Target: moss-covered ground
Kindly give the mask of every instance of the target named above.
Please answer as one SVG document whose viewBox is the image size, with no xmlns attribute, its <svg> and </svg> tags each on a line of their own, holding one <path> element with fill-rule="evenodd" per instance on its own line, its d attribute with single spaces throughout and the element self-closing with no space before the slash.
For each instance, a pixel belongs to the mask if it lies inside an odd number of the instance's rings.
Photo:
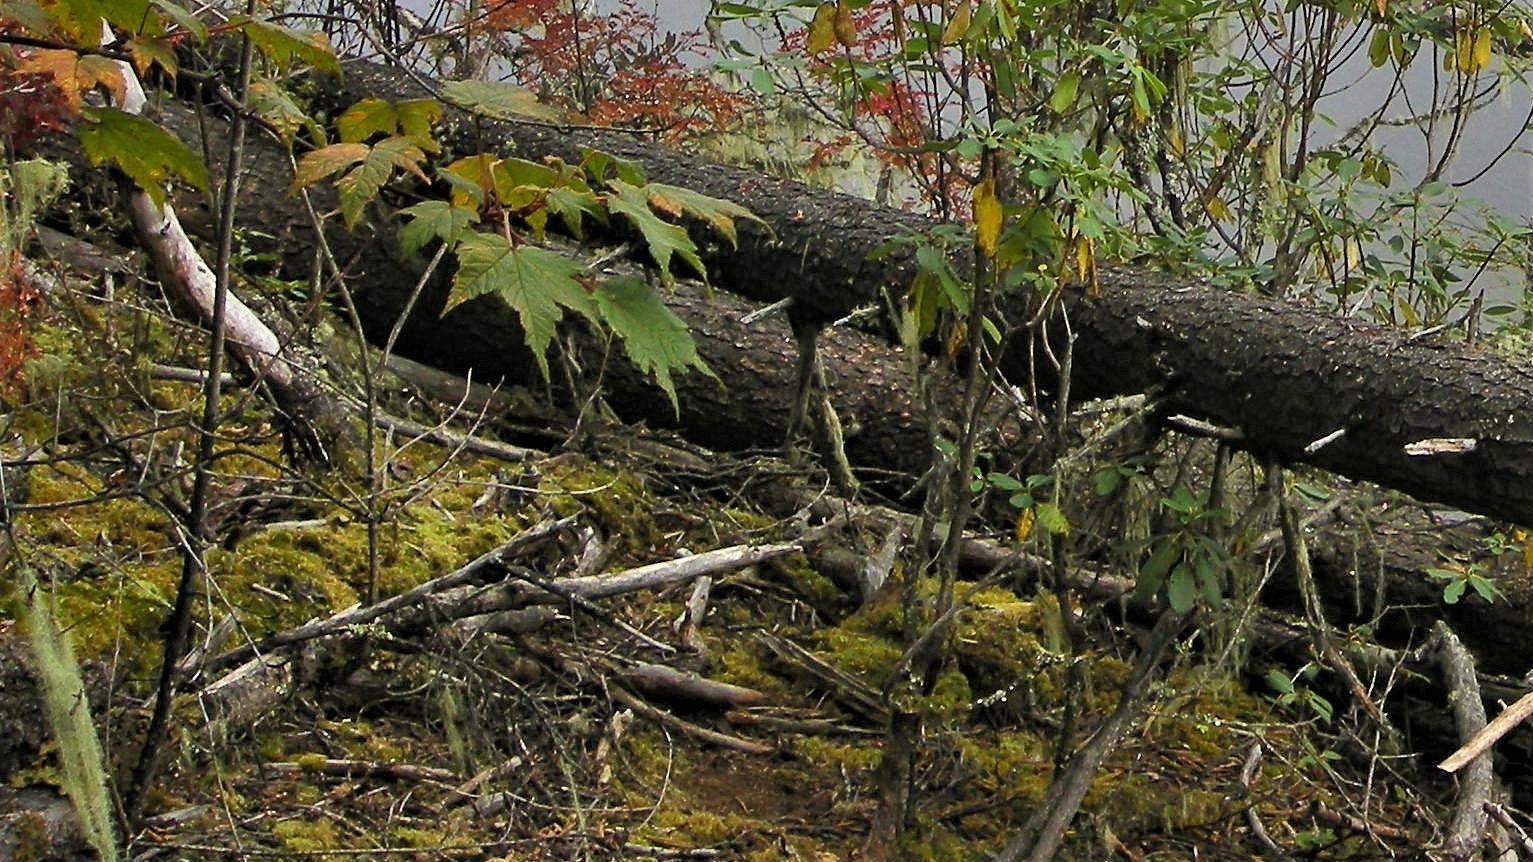
<svg viewBox="0 0 1533 862">
<path fill-rule="evenodd" d="M 835 860 L 855 857 L 874 809 L 884 727 L 846 706 L 841 693 L 763 647 L 761 631 L 792 641 L 880 693 L 904 648 L 898 590 L 890 587 L 862 608 L 801 554 L 719 577 L 692 649 L 665 655 L 639 643 L 615 622 L 674 645 L 688 586 L 604 600 L 598 614 L 565 605 L 555 623 L 518 638 L 393 637 L 375 629 L 346 632 L 345 645 L 313 644 L 326 658 L 258 717 L 210 736 L 195 697 L 180 702 L 164 771 L 148 801 L 149 827 L 131 838 L 143 858 L 238 858 L 237 847 L 295 861 L 338 850 L 366 851 L 366 858 Z M 576 516 L 607 549 L 607 571 L 737 543 L 796 539 L 795 526 L 734 497 L 656 477 L 617 456 L 569 451 L 514 465 L 385 437 L 378 441 L 379 480 L 316 464 L 293 465 L 262 398 L 236 387 L 227 394 L 212 484 L 211 540 L 193 627 L 198 638 L 227 616 L 236 634 L 214 651 L 341 611 L 366 595 L 373 569 L 379 595 L 391 596 L 451 571 L 546 517 Z M 7 454 L 31 453 L 25 506 L 12 513 L 13 565 L 32 566 L 56 598 L 61 623 L 107 693 L 99 720 L 119 782 L 136 752 L 183 557 L 180 514 L 190 488 L 197 387 L 150 379 L 143 355 L 176 356 L 195 366 L 196 342 L 149 306 L 116 308 L 81 301 L 58 305 L 37 321 L 30 388 L 10 399 L 4 421 Z M 1174 656 L 1144 715 L 1094 779 L 1062 859 L 1253 859 L 1253 821 L 1296 854 L 1329 859 L 1376 859 L 1430 839 L 1409 781 L 1370 785 L 1371 763 L 1337 744 L 1314 713 L 1275 703 L 1191 646 Z M 1047 791 L 1062 745 L 1078 746 L 1113 708 L 1136 647 L 1112 608 L 1072 608 L 1093 621 L 1073 650 L 1062 642 L 1059 599 L 1032 581 L 973 591 L 923 695 L 899 704 L 921 715 L 922 733 L 903 859 L 980 860 L 1007 840 Z M 746 754 L 697 741 L 677 726 L 653 722 L 616 703 L 601 669 L 626 658 L 668 662 L 768 695 L 755 717 L 822 722 L 797 731 L 704 708 L 675 706 L 680 720 L 769 745 L 774 754 Z M 53 749 L 47 745 L 13 756 L 11 784 L 52 781 Z M 583 549 L 567 537 L 521 562 L 551 577 L 569 572 Z M 0 590 L 0 637 L 17 638 L 19 595 Z M 1353 830 L 1325 813 L 1363 810 L 1376 832 Z M 370 566 L 367 512 L 378 517 L 376 563 Z M 1245 782 L 1241 770 L 1256 745 L 1265 753 Z M 325 769 L 326 760 L 358 763 L 352 774 Z M 386 767 L 424 767 L 428 774 L 390 773 Z"/>
</svg>

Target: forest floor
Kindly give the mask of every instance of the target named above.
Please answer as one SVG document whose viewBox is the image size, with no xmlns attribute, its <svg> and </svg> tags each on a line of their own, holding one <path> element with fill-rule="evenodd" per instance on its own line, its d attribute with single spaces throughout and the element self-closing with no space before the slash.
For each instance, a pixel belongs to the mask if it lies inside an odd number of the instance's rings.
<svg viewBox="0 0 1533 862">
<path fill-rule="evenodd" d="M 643 429 L 596 424 L 576 434 L 546 418 L 462 415 L 390 377 L 380 401 L 388 411 L 533 448 L 517 462 L 380 432 L 371 478 L 365 464 L 293 465 L 260 395 L 237 386 L 228 391 L 211 489 L 211 549 L 193 633 L 203 661 L 186 674 L 142 830 L 125 837 L 127 859 L 344 858 L 836 860 L 856 857 L 877 801 L 875 778 L 891 704 L 921 716 L 921 742 L 901 859 L 980 860 L 1001 846 L 1047 792 L 1056 762 L 1087 738 L 1113 708 L 1147 626 L 1124 598 L 1060 597 L 1029 570 L 987 580 L 980 569 L 956 587 L 966 603 L 923 697 L 890 700 L 891 674 L 902 654 L 901 568 L 863 601 L 855 574 L 878 556 L 889 524 L 830 494 L 821 475 L 771 453 L 719 455 Z M 81 662 L 116 786 L 137 758 L 182 558 L 177 515 L 190 489 L 199 388 L 149 364 L 198 366 L 202 337 L 129 284 L 105 291 L 99 283 L 51 297 L 26 325 L 37 350 L 3 417 L 7 456 L 28 455 L 25 504 L 11 506 L 11 564 L 37 573 Z M 1237 602 L 1200 620 L 1164 668 L 1143 716 L 1095 777 L 1062 859 L 1250 859 L 1267 852 L 1317 859 L 1418 858 L 1442 840 L 1455 786 L 1414 751 L 1420 739 L 1392 743 L 1316 664 L 1265 650 L 1241 623 L 1252 617 Z M 57 748 L 43 725 L 15 581 L 7 578 L 0 606 L 0 760 L 10 807 L 38 811 L 61 782 Z M 218 654 L 432 581 L 554 521 L 546 539 L 521 544 L 456 590 L 267 654 L 276 668 L 253 682 L 233 679 Z M 595 599 L 574 596 L 575 580 L 774 542 L 796 545 L 764 560 Z M 15 859 L 49 857 L 38 833 L 12 814 L 0 838 Z M 1038 552 L 1005 518 L 976 525 L 993 549 Z M 936 588 L 916 578 L 917 597 Z"/>
</svg>

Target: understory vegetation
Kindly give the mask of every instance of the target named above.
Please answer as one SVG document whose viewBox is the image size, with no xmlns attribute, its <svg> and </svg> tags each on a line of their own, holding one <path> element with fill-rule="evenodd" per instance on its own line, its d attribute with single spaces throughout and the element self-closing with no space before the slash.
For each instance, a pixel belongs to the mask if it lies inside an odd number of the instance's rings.
<svg viewBox="0 0 1533 862">
<path fill-rule="evenodd" d="M 1157 275 L 1132 291 L 1199 292 L 1353 321 L 1391 359 L 1417 348 L 1491 369 L 1472 382 L 1525 392 L 1530 228 L 1461 189 L 1518 157 L 1525 120 L 1481 163 L 1476 119 L 1528 95 L 1529 12 L 1516 4 L 1292 3 L 757 0 L 714 4 L 684 31 L 633 2 L 256 3 L 193 9 L 174 0 L 0 2 L 0 515 L 0 857 L 20 859 L 338 858 L 884 860 L 1533 858 L 1522 622 L 1533 600 L 1533 537 L 1521 527 L 1346 477 L 1372 444 L 1419 470 L 1400 482 L 1480 512 L 1528 511 L 1512 491 L 1485 502 L 1454 483 L 1453 465 L 1519 445 L 1520 411 L 1460 434 L 1445 402 L 1386 405 L 1403 440 L 1360 440 L 1364 409 L 1293 444 L 1185 407 L 1187 375 L 1159 366 L 1183 334 L 1140 316 L 1111 343 L 1156 333 L 1152 349 L 1116 358 L 1150 385 L 1087 400 L 1078 320 L 1137 272 Z M 1231 364 L 1214 397 L 1299 413 L 1238 366 L 1245 347 L 1266 367 L 1310 359 L 1238 344 L 1205 354 Z M 1311 401 L 1351 402 L 1401 367 L 1322 367 L 1341 336 L 1318 344 Z M 1387 90 L 1332 122 L 1333 94 Z"/>
</svg>

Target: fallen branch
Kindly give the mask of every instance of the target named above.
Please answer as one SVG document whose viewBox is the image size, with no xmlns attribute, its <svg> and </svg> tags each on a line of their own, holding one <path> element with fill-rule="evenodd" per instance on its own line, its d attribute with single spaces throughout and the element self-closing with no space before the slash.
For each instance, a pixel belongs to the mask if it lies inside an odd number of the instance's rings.
<svg viewBox="0 0 1533 862">
<path fill-rule="evenodd" d="M 609 685 L 608 690 L 614 700 L 638 714 L 681 733 L 707 743 L 744 753 L 761 755 L 775 753 L 777 749 L 773 746 L 755 742 L 705 728 L 687 721 L 667 711 L 654 706 L 617 685 Z"/>
<path fill-rule="evenodd" d="M 1486 835 L 1486 804 L 1491 802 L 1494 775 L 1490 752 L 1482 750 L 1475 758 L 1462 778 L 1443 850 L 1449 859 L 1466 860 L 1478 857 Z M 1432 627 L 1437 646 L 1438 663 L 1449 691 L 1449 700 L 1460 739 L 1472 739 L 1486 727 L 1486 717 L 1477 678 L 1474 660 L 1446 623 L 1439 621 Z"/>
<path fill-rule="evenodd" d="M 770 700 L 769 696 L 758 690 L 708 679 L 697 674 L 658 664 L 640 662 L 618 670 L 617 675 L 626 683 L 646 696 L 684 704 L 729 708 L 742 708 L 763 705 Z"/>
<path fill-rule="evenodd" d="M 258 655 L 343 631 L 351 627 L 363 625 L 424 601 L 439 593 L 473 582 L 495 567 L 556 535 L 575 524 L 577 515 L 554 521 L 544 521 L 519 533 L 500 546 L 482 555 L 459 569 L 400 594 L 367 606 L 354 606 L 325 619 L 300 626 L 226 652 L 204 663 L 198 672 L 212 674 Z"/>
<path fill-rule="evenodd" d="M 439 783 L 457 783 L 462 777 L 448 769 L 384 762 L 325 758 L 313 761 L 306 759 L 290 762 L 274 762 L 262 764 L 260 768 L 262 772 L 279 777 L 290 778 L 315 774 L 352 779 L 368 778 L 395 781 L 405 781 Z"/>
</svg>

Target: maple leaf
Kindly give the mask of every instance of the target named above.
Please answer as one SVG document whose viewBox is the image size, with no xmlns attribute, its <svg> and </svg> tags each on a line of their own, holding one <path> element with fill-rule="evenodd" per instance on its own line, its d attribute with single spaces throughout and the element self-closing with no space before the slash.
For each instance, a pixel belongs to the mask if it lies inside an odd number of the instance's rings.
<svg viewBox="0 0 1533 862">
<path fill-rule="evenodd" d="M 302 62 L 318 70 L 339 75 L 340 69 L 338 60 L 324 33 L 291 29 L 268 21 L 241 15 L 231 19 L 231 25 L 245 34 L 257 50 L 280 70 L 286 70 L 296 62 Z"/>
<path fill-rule="evenodd" d="M 623 216 L 639 230 L 663 279 L 668 283 L 672 280 L 670 266 L 673 255 L 678 256 L 706 281 L 706 269 L 698 256 L 696 247 L 683 228 L 660 219 L 650 207 L 649 196 L 645 189 L 615 180 L 609 184 L 611 191 L 606 197 L 607 208 L 613 213 Z"/>
<path fill-rule="evenodd" d="M 654 291 L 640 279 L 630 277 L 609 280 L 598 286 L 595 292 L 595 301 L 604 321 L 623 341 L 625 352 L 634 366 L 653 379 L 667 395 L 675 412 L 680 413 L 672 372 L 695 369 L 717 381 L 716 376 L 697 353 L 695 344 L 685 324 L 664 305 Z"/>
<path fill-rule="evenodd" d="M 425 158 L 424 152 L 411 140 L 401 137 L 391 137 L 378 142 L 370 148 L 367 156 L 354 168 L 336 181 L 343 219 L 348 228 L 356 223 L 364 206 L 374 198 L 396 169 L 412 173 L 423 182 L 430 182 L 420 168 L 420 164 Z"/>
<path fill-rule="evenodd" d="M 452 205 L 445 201 L 437 200 L 427 200 L 401 210 L 400 214 L 411 220 L 398 231 L 401 258 L 410 258 L 428 242 L 435 239 L 453 247 L 460 239 L 469 234 L 471 225 L 480 219 L 476 210 Z"/>
<path fill-rule="evenodd" d="M 498 119 L 530 118 L 558 123 L 564 119 L 563 113 L 556 108 L 539 102 L 535 94 L 528 90 L 508 83 L 473 80 L 443 82 L 441 89 L 441 95 L 443 99 L 465 110 Z"/>
<path fill-rule="evenodd" d="M 744 207 L 733 202 L 703 194 L 693 190 L 660 183 L 651 183 L 645 187 L 651 207 L 674 217 L 685 215 L 701 220 L 726 239 L 732 247 L 737 247 L 737 237 L 734 219 L 739 218 L 748 219 L 766 227 L 766 222 Z"/>
<path fill-rule="evenodd" d="M 384 100 L 376 98 L 365 98 L 348 107 L 335 121 L 338 134 L 342 142 L 353 143 L 362 143 L 377 134 L 393 135 L 398 127 L 398 117 L 393 105 Z"/>
<path fill-rule="evenodd" d="M 179 68 L 175 57 L 174 46 L 164 38 L 136 37 L 129 40 L 126 47 L 131 57 L 135 69 L 141 77 L 146 76 L 154 65 L 158 65 L 172 83 Z"/>
<path fill-rule="evenodd" d="M 150 14 L 148 0 L 57 0 L 44 5 L 44 9 L 61 30 L 80 41 L 88 39 L 93 44 L 100 38 L 102 20 L 119 30 L 131 34 L 159 35 L 158 18 Z"/>
<path fill-rule="evenodd" d="M 208 169 L 189 148 L 171 134 L 149 120 L 113 108 L 85 109 L 82 113 L 87 122 L 78 130 L 82 148 L 92 165 L 110 161 L 134 181 L 158 207 L 164 205 L 164 181 L 175 175 L 199 189 L 206 190 L 208 181 Z"/>
<path fill-rule="evenodd" d="M 126 85 L 121 67 L 114 61 L 97 55 L 82 55 L 72 50 L 58 49 L 39 49 L 31 52 L 21 60 L 20 70 L 24 72 L 41 72 L 51 75 L 74 113 L 81 111 L 81 95 L 99 85 L 105 88 L 120 105 L 126 92 Z"/>
<path fill-rule="evenodd" d="M 396 102 L 394 107 L 398 120 L 400 134 L 414 141 L 426 152 L 439 153 L 441 148 L 431 134 L 431 128 L 441 120 L 443 109 L 442 104 L 434 99 L 415 99 Z"/>
<path fill-rule="evenodd" d="M 286 144 L 291 144 L 298 131 L 306 129 L 314 143 L 323 146 L 326 142 L 326 136 L 321 126 L 297 104 L 296 100 L 278 83 L 269 79 L 261 78 L 251 82 L 246 99 L 247 107 L 275 130 Z"/>
<path fill-rule="evenodd" d="M 476 208 L 483 205 L 494 189 L 494 158 L 483 152 L 475 155 L 459 159 L 439 170 L 438 175 L 449 184 L 451 201 L 454 206 L 464 207 L 472 203 Z"/>
<path fill-rule="evenodd" d="M 385 139 L 372 146 L 353 142 L 337 143 L 305 154 L 298 162 L 290 194 L 332 175 L 346 171 L 336 182 L 343 220 L 348 228 L 354 226 L 364 206 L 374 198 L 396 169 L 412 173 L 424 182 L 430 182 L 419 166 L 425 158 L 424 152 L 410 139 L 396 136 Z"/>
<path fill-rule="evenodd" d="M 524 332 L 524 341 L 532 352 L 544 379 L 549 377 L 546 352 L 565 309 L 573 310 L 595 324 L 597 320 L 597 309 L 592 297 L 577 279 L 586 270 L 580 263 L 547 250 L 528 245 L 513 245 L 501 235 L 476 232 L 463 237 L 456 248 L 459 265 L 445 312 L 466 300 L 485 295 L 496 296 L 517 312 Z"/>
</svg>

